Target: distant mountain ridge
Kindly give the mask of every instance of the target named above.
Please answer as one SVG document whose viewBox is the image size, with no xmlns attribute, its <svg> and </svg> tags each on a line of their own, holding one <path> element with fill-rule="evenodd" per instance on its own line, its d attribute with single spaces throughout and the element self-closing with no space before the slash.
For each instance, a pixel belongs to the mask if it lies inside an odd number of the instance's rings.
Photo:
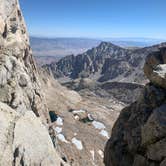
<svg viewBox="0 0 166 166">
<path fill-rule="evenodd" d="M 128 49 L 120 47 L 109 42 L 101 42 L 98 46 L 91 49 L 82 54 L 80 54 L 76 56 L 73 55 L 67 56 L 63 58 L 56 63 L 52 63 L 44 66 L 55 78 L 64 77 L 68 77 L 74 79 L 82 77 L 85 78 L 90 78 L 102 82 L 111 80 L 111 81 L 134 82 L 141 83 L 145 83 L 146 79 L 142 71 L 142 68 L 145 61 L 146 56 L 151 52 L 156 51 L 161 47 L 166 45 L 166 43 L 163 43 L 156 45 L 148 47 L 135 49 Z"/>
<path fill-rule="evenodd" d="M 165 40 L 159 39 L 139 38 L 105 38 L 101 39 L 95 38 L 97 39 L 89 38 L 61 38 L 56 38 L 36 37 L 31 37 L 30 40 L 33 51 L 33 53 L 38 64 L 40 66 L 54 62 L 55 62 L 64 57 L 68 55 L 75 54 L 73 55 L 81 54 L 85 52 L 89 49 L 98 45 L 103 41 L 111 42 L 112 43 L 116 45 L 120 46 L 124 48 L 131 48 L 129 49 L 144 47 L 150 46 L 159 43 L 163 42 Z"/>
</svg>

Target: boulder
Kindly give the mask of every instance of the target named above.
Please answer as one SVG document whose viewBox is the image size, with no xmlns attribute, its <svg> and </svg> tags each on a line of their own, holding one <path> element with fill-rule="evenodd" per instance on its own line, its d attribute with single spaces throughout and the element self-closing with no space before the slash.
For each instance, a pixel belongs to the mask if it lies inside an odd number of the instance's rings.
<svg viewBox="0 0 166 166">
<path fill-rule="evenodd" d="M 145 74 L 150 81 L 154 84 L 165 89 L 166 89 L 166 63 L 165 65 L 166 61 L 166 48 L 164 47 L 165 48 L 161 48 L 160 51 L 154 52 L 148 55 L 146 59 L 146 62 L 144 66 L 144 70 Z"/>
<path fill-rule="evenodd" d="M 56 165 L 60 165 L 60 161 L 54 148 L 50 137 L 46 128 L 42 123 L 40 119 L 36 117 L 34 113 L 32 111 L 28 111 L 23 115 L 21 115 L 11 108 L 5 104 L 0 102 L 0 134 L 0 150 L 1 148 L 0 156 L 1 160 L 0 161 L 0 165 L 8 166 L 13 165 L 43 165 L 43 166 L 47 165 L 51 166 Z"/>
<path fill-rule="evenodd" d="M 160 139 L 164 138 L 166 135 L 166 104 L 163 104 L 163 105 L 155 109 L 144 126 L 142 128 L 142 145 L 145 146 L 148 144 L 154 143 Z"/>
<path fill-rule="evenodd" d="M 150 82 L 145 86 L 144 90 L 138 100 L 129 106 L 123 109 L 112 130 L 111 138 L 108 141 L 105 148 L 104 162 L 106 166 L 162 166 L 165 164 L 166 154 L 166 104 L 165 105 L 166 99 L 165 72 L 166 52 L 166 48 L 161 48 L 160 51 L 152 53 L 147 57 L 144 69 L 146 76 L 149 78 Z"/>
</svg>

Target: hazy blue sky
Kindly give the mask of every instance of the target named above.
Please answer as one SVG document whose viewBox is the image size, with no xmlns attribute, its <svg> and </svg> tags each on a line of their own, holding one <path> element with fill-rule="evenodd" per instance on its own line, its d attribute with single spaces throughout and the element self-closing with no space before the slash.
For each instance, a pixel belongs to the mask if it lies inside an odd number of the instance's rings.
<svg viewBox="0 0 166 166">
<path fill-rule="evenodd" d="M 166 0 L 20 0 L 23 11 L 29 31 L 31 35 L 39 36 L 60 37 L 95 37 L 93 38 L 102 37 L 139 37 L 162 38 L 166 38 Z"/>
</svg>

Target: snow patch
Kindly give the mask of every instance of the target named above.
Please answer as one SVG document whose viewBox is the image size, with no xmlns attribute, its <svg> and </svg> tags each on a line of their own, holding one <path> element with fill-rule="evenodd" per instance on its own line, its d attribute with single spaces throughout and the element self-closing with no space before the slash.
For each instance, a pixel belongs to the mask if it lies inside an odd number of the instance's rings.
<svg viewBox="0 0 166 166">
<path fill-rule="evenodd" d="M 57 137 L 60 141 L 67 143 L 68 143 L 68 142 L 63 134 L 58 134 Z"/>
<path fill-rule="evenodd" d="M 58 134 L 62 132 L 62 128 L 58 127 L 57 127 L 53 129 L 57 132 L 55 133 L 59 133 Z"/>
<path fill-rule="evenodd" d="M 101 135 L 107 138 L 109 138 L 108 132 L 105 130 L 101 130 L 100 133 Z"/>
<path fill-rule="evenodd" d="M 104 154 L 102 150 L 98 150 L 98 154 L 102 157 L 100 158 L 104 158 Z"/>
<path fill-rule="evenodd" d="M 63 119 L 60 117 L 58 117 L 56 121 L 56 124 L 60 126 L 64 125 L 63 124 Z"/>
<path fill-rule="evenodd" d="M 94 158 L 95 154 L 94 150 L 90 150 L 91 156 L 92 154 L 92 158 L 94 161 L 95 158 L 95 156 Z"/>
<path fill-rule="evenodd" d="M 74 114 L 81 113 L 85 113 L 86 111 L 81 109 L 79 110 L 75 110 L 71 112 Z"/>
<path fill-rule="evenodd" d="M 82 150 L 83 148 L 82 142 L 74 137 L 73 139 L 72 137 L 72 142 L 76 147 L 78 150 Z"/>
<path fill-rule="evenodd" d="M 104 124 L 100 122 L 96 121 L 93 121 L 92 124 L 96 129 L 105 129 L 106 128 Z"/>
<path fill-rule="evenodd" d="M 100 130 L 99 134 L 107 138 L 108 139 L 109 138 L 109 134 L 108 133 L 105 129 L 106 129 L 106 126 L 102 123 L 97 121 L 93 121 L 92 124 L 95 128 Z"/>
</svg>

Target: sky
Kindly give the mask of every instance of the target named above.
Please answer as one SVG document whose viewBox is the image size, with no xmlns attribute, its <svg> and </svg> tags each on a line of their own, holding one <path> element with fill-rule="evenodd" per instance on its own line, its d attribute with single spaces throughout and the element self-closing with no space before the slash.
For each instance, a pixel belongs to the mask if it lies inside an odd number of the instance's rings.
<svg viewBox="0 0 166 166">
<path fill-rule="evenodd" d="M 30 35 L 36 36 L 49 37 L 77 37 L 100 38 L 125 38 L 123 37 L 132 38 L 136 37 L 139 38 L 153 38 L 166 39 L 166 0 L 20 0 L 21 6 L 28 28 Z"/>
</svg>

